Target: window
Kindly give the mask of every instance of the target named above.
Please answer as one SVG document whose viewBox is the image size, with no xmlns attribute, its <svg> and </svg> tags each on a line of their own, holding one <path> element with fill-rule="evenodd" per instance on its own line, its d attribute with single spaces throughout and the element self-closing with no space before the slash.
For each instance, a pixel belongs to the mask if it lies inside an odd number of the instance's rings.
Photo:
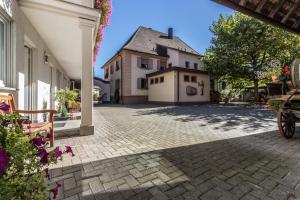
<svg viewBox="0 0 300 200">
<path fill-rule="evenodd" d="M 2 81 L 6 88 L 7 87 L 13 87 L 13 75 L 12 56 L 12 37 L 11 24 L 10 20 L 3 15 L 1 13 L 1 9 L 0 11 L 0 81 Z"/>
<path fill-rule="evenodd" d="M 149 67 L 149 59 L 142 58 L 141 61 L 141 68 L 148 69 Z"/>
<path fill-rule="evenodd" d="M 159 81 L 159 79 L 157 78 L 155 78 L 155 83 L 156 85 Z"/>
<path fill-rule="evenodd" d="M 105 79 L 107 79 L 109 75 L 109 70 L 110 69 L 106 68 L 105 73 Z"/>
<path fill-rule="evenodd" d="M 165 61 L 160 61 L 159 64 L 160 62 L 159 70 L 165 70 L 167 65 L 167 62 Z"/>
<path fill-rule="evenodd" d="M 120 68 L 120 66 L 119 61 L 116 61 L 116 70 L 117 72 Z"/>
<path fill-rule="evenodd" d="M 190 67 L 190 62 L 188 61 L 185 62 L 185 67 L 188 68 Z"/>
<path fill-rule="evenodd" d="M 150 81 L 151 86 L 153 83 L 154 85 L 154 81 L 153 77 Z"/>
<path fill-rule="evenodd" d="M 110 68 L 110 74 L 113 74 L 114 72 L 114 65 L 111 65 Z"/>
<path fill-rule="evenodd" d="M 169 63 L 168 66 L 169 68 L 172 67 L 172 63 Z"/>
<path fill-rule="evenodd" d="M 191 76 L 191 82 L 196 83 L 197 81 L 197 77 L 195 76 Z"/>
<path fill-rule="evenodd" d="M 137 79 L 138 81 L 138 86 L 137 84 L 138 88 L 139 89 L 148 89 L 148 80 L 145 78 L 139 78 Z"/>
<path fill-rule="evenodd" d="M 184 75 L 184 82 L 190 82 L 190 77 L 188 75 Z"/>
<path fill-rule="evenodd" d="M 115 89 L 118 90 L 120 89 L 120 79 L 116 79 L 115 82 Z"/>
<path fill-rule="evenodd" d="M 196 69 L 197 71 L 198 67 L 198 63 L 194 63 L 194 69 Z"/>
<path fill-rule="evenodd" d="M 160 77 L 160 83 L 163 83 L 164 81 L 164 77 Z"/>
</svg>

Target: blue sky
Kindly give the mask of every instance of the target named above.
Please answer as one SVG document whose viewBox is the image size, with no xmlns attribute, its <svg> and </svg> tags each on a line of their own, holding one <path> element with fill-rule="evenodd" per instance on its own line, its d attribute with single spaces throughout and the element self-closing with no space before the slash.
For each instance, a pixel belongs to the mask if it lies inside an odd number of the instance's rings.
<svg viewBox="0 0 300 200">
<path fill-rule="evenodd" d="M 174 27 L 174 35 L 178 36 L 200 53 L 203 54 L 205 50 L 210 44 L 211 35 L 209 28 L 213 21 L 217 20 L 220 14 L 232 14 L 233 11 L 221 5 L 215 3 L 209 0 L 126 0 L 113 0 L 113 12 L 110 24 L 104 32 L 104 39 L 102 43 L 101 48 L 96 61 L 95 68 L 96 76 L 103 77 L 103 71 L 101 67 L 107 60 L 111 58 L 136 30 L 140 25 L 164 32 L 167 32 L 169 27 Z"/>
</svg>

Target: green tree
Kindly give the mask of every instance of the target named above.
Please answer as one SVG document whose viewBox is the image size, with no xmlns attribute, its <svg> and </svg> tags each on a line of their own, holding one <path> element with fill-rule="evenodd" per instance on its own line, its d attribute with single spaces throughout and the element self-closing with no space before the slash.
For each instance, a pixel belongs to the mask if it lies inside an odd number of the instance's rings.
<svg viewBox="0 0 300 200">
<path fill-rule="evenodd" d="M 293 60 L 300 55 L 300 37 L 296 35 L 287 32 L 283 30 L 267 24 L 251 17 L 246 16 L 237 12 L 234 16 L 220 16 L 218 20 L 211 25 L 210 30 L 213 34 L 210 47 L 206 51 L 204 58 L 207 69 L 213 77 L 217 78 L 225 76 L 227 80 L 233 82 L 237 79 L 242 79 L 252 82 L 256 92 L 256 97 L 258 101 L 258 86 L 260 77 L 256 76 L 258 72 L 266 72 L 270 70 L 270 61 L 279 60 L 282 66 L 286 65 L 290 66 Z"/>
</svg>

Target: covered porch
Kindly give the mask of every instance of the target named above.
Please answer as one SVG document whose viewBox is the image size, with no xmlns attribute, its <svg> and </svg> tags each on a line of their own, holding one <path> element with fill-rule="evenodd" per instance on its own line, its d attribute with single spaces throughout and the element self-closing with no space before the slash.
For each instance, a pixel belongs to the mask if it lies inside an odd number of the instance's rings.
<svg viewBox="0 0 300 200">
<path fill-rule="evenodd" d="M 77 129 L 80 135 L 89 135 L 94 133 L 93 119 L 92 115 L 93 111 L 93 58 L 94 49 L 100 17 L 100 13 L 99 9 L 95 9 L 93 0 L 78 1 L 74 0 L 63 1 L 43 0 L 20 0 L 19 7 L 29 21 L 42 39 L 48 49 L 44 51 L 44 62 L 48 64 L 51 70 L 56 63 L 51 62 L 54 58 L 61 67 L 64 72 L 64 77 L 67 77 L 67 83 L 62 87 L 58 82 L 58 74 L 52 72 L 50 83 L 50 108 L 55 109 L 57 105 L 55 101 L 55 92 L 61 88 L 66 87 L 70 87 L 70 80 L 74 80 L 81 81 L 81 120 L 69 124 L 64 128 L 72 130 Z M 19 91 L 19 102 L 25 101 L 21 97 Z M 37 94 L 37 99 L 39 99 L 40 94 Z M 36 47 L 33 43 L 30 47 Z M 62 129 L 59 126 L 57 130 Z"/>
</svg>

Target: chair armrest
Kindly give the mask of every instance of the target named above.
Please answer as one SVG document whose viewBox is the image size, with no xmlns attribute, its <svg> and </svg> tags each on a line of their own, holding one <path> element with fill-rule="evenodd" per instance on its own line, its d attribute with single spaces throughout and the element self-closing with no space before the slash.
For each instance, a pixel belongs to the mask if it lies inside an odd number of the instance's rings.
<svg viewBox="0 0 300 200">
<path fill-rule="evenodd" d="M 27 114 L 34 114 L 45 113 L 49 113 L 53 114 L 58 112 L 56 110 L 52 110 L 48 109 L 49 110 L 15 110 L 15 112 Z"/>
</svg>

